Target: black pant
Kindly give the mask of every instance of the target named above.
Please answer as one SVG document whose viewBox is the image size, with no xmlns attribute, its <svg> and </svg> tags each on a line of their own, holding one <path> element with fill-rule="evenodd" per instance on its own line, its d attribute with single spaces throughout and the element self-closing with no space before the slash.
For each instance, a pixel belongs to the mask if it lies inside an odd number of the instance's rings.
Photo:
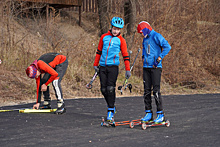
<svg viewBox="0 0 220 147">
<path fill-rule="evenodd" d="M 110 66 L 104 67 L 100 66 L 99 73 L 100 80 L 101 86 L 101 91 L 106 101 L 108 107 L 110 108 L 114 108 L 115 100 L 116 96 L 115 92 L 115 88 L 118 75 L 118 66 Z"/>
<path fill-rule="evenodd" d="M 143 68 L 143 74 L 144 92 L 144 96 L 145 110 L 151 110 L 152 108 L 151 90 L 153 87 L 153 93 L 155 100 L 157 108 L 157 111 L 162 111 L 163 109 L 162 100 L 160 90 L 160 84 L 161 78 L 162 68 Z"/>
<path fill-rule="evenodd" d="M 66 59 L 63 63 L 59 64 L 55 67 L 55 70 L 58 74 L 59 79 L 53 81 L 52 83 L 56 96 L 57 100 L 62 100 L 63 98 L 62 90 L 61 85 L 61 83 L 62 79 L 66 72 L 68 65 L 68 60 Z M 49 101 L 51 100 L 49 90 L 49 86 L 47 86 L 47 91 L 45 91 L 43 92 L 44 98 L 45 101 Z M 47 73 L 46 73 L 43 78 L 42 81 L 43 81 L 42 84 L 44 84 L 50 77 L 51 76 Z"/>
</svg>

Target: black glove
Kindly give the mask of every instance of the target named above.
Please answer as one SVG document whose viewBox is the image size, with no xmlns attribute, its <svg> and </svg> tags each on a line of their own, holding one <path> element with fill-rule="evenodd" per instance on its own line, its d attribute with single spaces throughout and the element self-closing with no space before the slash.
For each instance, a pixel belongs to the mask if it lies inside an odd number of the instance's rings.
<svg viewBox="0 0 220 147">
<path fill-rule="evenodd" d="M 131 72 L 130 71 L 126 71 L 125 76 L 126 80 L 127 78 L 128 80 L 131 75 Z"/>
<path fill-rule="evenodd" d="M 99 73 L 99 67 L 98 66 L 94 66 L 95 72 Z"/>
</svg>

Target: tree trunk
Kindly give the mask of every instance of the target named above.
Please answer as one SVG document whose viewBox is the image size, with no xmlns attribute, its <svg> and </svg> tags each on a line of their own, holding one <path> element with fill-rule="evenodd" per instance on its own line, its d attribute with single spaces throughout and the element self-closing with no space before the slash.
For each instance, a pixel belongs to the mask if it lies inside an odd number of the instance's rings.
<svg viewBox="0 0 220 147">
<path fill-rule="evenodd" d="M 102 34 L 106 33 L 109 29 L 109 20 L 110 22 L 109 18 L 109 14 L 108 10 L 109 6 L 109 1 L 107 0 L 97 0 L 98 8 L 99 19 L 101 34 Z"/>
<path fill-rule="evenodd" d="M 136 26 L 136 5 L 135 0 L 128 0 L 126 1 L 125 2 L 124 7 L 124 11 L 125 25 L 127 25 L 127 34 L 129 35 L 133 34 L 134 30 L 135 31 L 134 27 Z"/>
<path fill-rule="evenodd" d="M 137 24 L 136 23 L 136 5 L 135 0 L 126 0 L 124 4 L 124 11 L 125 25 L 127 30 L 125 31 L 127 32 L 125 36 L 126 42 L 127 40 L 128 49 L 130 50 L 132 46 L 134 38 L 134 36 L 136 29 Z"/>
</svg>

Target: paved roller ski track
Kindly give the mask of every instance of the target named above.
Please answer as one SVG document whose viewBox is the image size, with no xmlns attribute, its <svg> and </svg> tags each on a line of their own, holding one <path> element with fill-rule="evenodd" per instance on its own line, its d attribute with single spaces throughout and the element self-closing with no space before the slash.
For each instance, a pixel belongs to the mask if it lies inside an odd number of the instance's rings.
<svg viewBox="0 0 220 147">
<path fill-rule="evenodd" d="M 6 112 L 0 112 L 0 147 L 24 147 L 37 146 L 60 147 L 135 147 L 139 146 L 144 147 L 150 146 L 157 147 L 201 147 L 215 147 L 220 146 L 220 94 L 206 94 L 204 95 L 177 95 L 163 96 L 164 100 L 164 104 L 165 116 L 171 123 L 170 127 L 152 127 L 142 131 L 141 126 L 135 126 L 132 130 L 129 126 L 107 127 L 101 127 L 101 117 L 106 117 L 106 104 L 103 98 L 73 99 L 65 101 L 67 111 L 64 115 L 59 115 L 47 113 L 18 113 L 18 111 Z M 117 98 L 116 101 L 117 112 L 115 115 L 115 121 L 120 121 L 138 119 L 144 116 L 144 105 L 142 97 L 124 97 L 122 98 Z M 30 104 L 2 107 L 0 109 L 6 109 L 29 108 L 34 104 Z M 154 118 L 156 116 L 154 99 L 153 101 Z M 56 105 L 56 101 L 52 101 L 52 106 L 54 109 Z"/>
</svg>

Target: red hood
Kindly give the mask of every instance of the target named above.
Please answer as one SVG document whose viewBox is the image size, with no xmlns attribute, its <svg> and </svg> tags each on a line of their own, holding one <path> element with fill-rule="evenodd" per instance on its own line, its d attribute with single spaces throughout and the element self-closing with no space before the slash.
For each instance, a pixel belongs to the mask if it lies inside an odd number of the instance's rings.
<svg viewBox="0 0 220 147">
<path fill-rule="evenodd" d="M 34 65 L 38 70 L 37 60 L 33 60 L 35 61 L 30 65 Z"/>
</svg>

